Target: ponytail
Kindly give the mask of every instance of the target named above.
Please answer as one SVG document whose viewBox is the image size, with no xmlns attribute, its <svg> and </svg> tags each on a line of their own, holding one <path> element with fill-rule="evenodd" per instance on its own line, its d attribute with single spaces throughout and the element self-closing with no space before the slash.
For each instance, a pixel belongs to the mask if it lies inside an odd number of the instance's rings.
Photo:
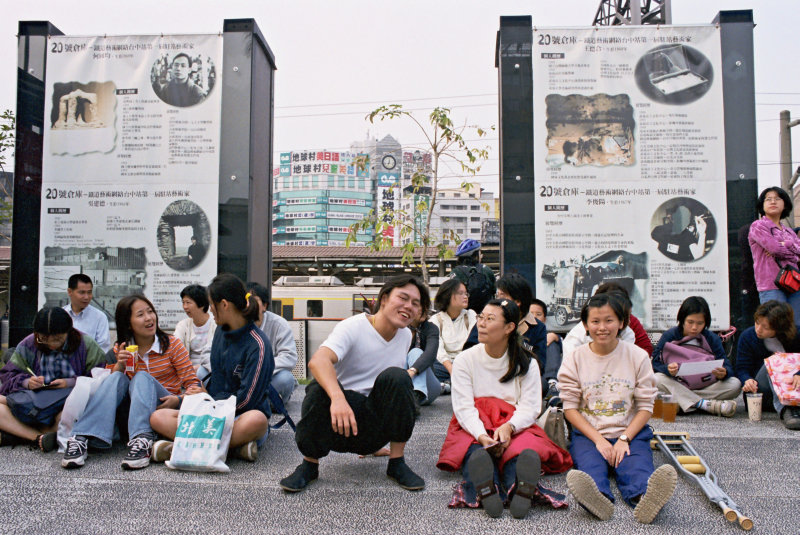
<svg viewBox="0 0 800 535">
<path fill-rule="evenodd" d="M 225 300 L 231 303 L 245 318 L 248 322 L 257 322 L 259 315 L 260 307 L 255 295 L 248 293 L 243 282 L 233 274 L 223 273 L 216 276 L 208 287 L 209 297 L 215 304 Z"/>
</svg>

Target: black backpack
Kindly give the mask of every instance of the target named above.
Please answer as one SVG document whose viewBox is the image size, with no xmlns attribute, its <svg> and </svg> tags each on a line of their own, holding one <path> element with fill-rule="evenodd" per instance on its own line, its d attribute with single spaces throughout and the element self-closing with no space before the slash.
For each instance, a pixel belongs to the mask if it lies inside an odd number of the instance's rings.
<svg viewBox="0 0 800 535">
<path fill-rule="evenodd" d="M 480 313 L 487 302 L 493 298 L 495 293 L 495 288 L 494 284 L 487 274 L 483 270 L 481 265 L 475 265 L 471 266 L 457 266 L 453 271 L 454 275 L 465 285 L 469 294 L 468 303 L 468 307 L 476 312 Z"/>
</svg>

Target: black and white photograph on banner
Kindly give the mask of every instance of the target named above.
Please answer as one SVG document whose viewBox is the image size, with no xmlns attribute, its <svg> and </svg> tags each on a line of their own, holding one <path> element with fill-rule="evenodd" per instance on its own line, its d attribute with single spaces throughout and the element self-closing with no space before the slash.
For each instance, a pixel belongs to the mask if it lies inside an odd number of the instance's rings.
<svg viewBox="0 0 800 535">
<path fill-rule="evenodd" d="M 707 93 L 711 86 L 714 76 L 712 65 L 706 56 L 698 50 L 690 46 L 682 44 L 662 45 L 651 50 L 641 57 L 637 63 L 634 74 L 638 88 L 650 99 L 660 103 L 679 105 L 687 104 L 697 100 Z"/>
<path fill-rule="evenodd" d="M 153 89 L 158 97 L 167 104 L 178 107 L 189 107 L 201 103 L 210 93 L 213 89 L 216 81 L 216 72 L 214 64 L 209 56 L 184 52 L 173 54 L 164 54 L 155 61 L 152 67 L 150 76 Z"/>
<path fill-rule="evenodd" d="M 170 203 L 161 215 L 157 227 L 157 240 L 159 252 L 165 263 L 174 270 L 184 271 L 194 268 L 205 258 L 211 242 L 211 228 L 208 217 L 200 206 L 186 198 Z"/>
<path fill-rule="evenodd" d="M 114 328 L 114 311 L 119 300 L 126 295 L 144 293 L 146 286 L 146 270 L 147 258 L 145 248 L 117 247 L 44 247 L 44 264 L 42 269 L 43 281 L 44 306 L 65 306 L 70 302 L 67 292 L 68 280 L 71 275 L 82 272 L 93 280 L 92 306 L 105 313 L 112 329 Z"/>
<path fill-rule="evenodd" d="M 549 94 L 545 99 L 546 106 L 547 148 L 547 161 L 550 166 L 559 166 L 565 164 L 576 166 L 590 165 L 597 166 L 629 166 L 635 163 L 634 115 L 629 96 L 624 94 L 620 95 L 597 94 L 590 96 Z"/>
<path fill-rule="evenodd" d="M 115 148 L 117 135 L 115 127 L 116 119 L 116 86 L 112 81 L 83 83 L 72 81 L 53 83 L 52 102 L 50 117 L 50 147 L 53 155 L 76 155 L 97 152 L 107 153 Z"/>
<path fill-rule="evenodd" d="M 582 254 L 566 258 L 553 258 L 543 265 L 537 296 L 547 304 L 548 314 L 547 327 L 561 331 L 571 327 L 579 321 L 581 308 L 601 284 L 616 283 L 627 290 L 632 301 L 634 314 L 638 317 L 647 316 L 644 305 L 648 273 L 648 253 L 634 253 L 623 250 L 608 250 L 589 256 Z"/>
<path fill-rule="evenodd" d="M 658 245 L 658 251 L 669 259 L 681 262 L 690 262 L 700 259 L 710 252 L 714 245 L 717 235 L 717 227 L 715 219 L 708 208 L 702 202 L 686 197 L 677 197 L 662 203 L 653 214 L 651 221 L 651 237 Z"/>
</svg>

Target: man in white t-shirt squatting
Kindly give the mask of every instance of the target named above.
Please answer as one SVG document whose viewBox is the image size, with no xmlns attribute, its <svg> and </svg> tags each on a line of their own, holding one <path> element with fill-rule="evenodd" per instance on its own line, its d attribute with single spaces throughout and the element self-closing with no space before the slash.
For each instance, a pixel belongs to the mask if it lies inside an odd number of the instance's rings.
<svg viewBox="0 0 800 535">
<path fill-rule="evenodd" d="M 403 457 L 405 445 L 412 435 L 415 419 L 415 399 L 411 377 L 406 369 L 406 358 L 413 336 L 407 326 L 430 305 L 429 293 L 424 284 L 410 274 L 392 277 L 381 289 L 377 298 L 379 309 L 374 315 L 363 313 L 341 321 L 312 357 L 308 366 L 315 380 L 308 384 L 296 433 L 296 441 L 304 460 L 291 475 L 281 480 L 280 485 L 286 492 L 299 492 L 318 477 L 319 460 L 331 451 L 348 452 L 364 455 L 374 453 L 389 441 L 390 449 L 387 476 L 407 490 L 422 490 L 426 483 L 406 465 Z"/>
</svg>

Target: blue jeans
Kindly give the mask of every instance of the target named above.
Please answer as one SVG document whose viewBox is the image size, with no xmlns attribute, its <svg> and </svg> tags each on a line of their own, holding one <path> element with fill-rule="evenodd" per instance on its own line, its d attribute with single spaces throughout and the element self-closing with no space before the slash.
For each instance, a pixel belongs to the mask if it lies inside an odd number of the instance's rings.
<svg viewBox="0 0 800 535">
<path fill-rule="evenodd" d="M 759 291 L 759 302 L 762 304 L 770 300 L 775 300 L 783 303 L 787 303 L 792 307 L 794 314 L 794 321 L 796 325 L 800 325 L 800 291 L 794 293 L 790 295 L 788 295 L 781 290 L 777 289 L 769 290 Z"/>
<path fill-rule="evenodd" d="M 646 426 L 629 442 L 630 455 L 626 456 L 615 469 L 610 466 L 597 449 L 594 443 L 575 428 L 570 453 L 575 464 L 575 468 L 584 472 L 591 476 L 600 491 L 610 500 L 614 503 L 614 498 L 610 488 L 609 473 L 612 469 L 615 473 L 617 485 L 623 498 L 628 504 L 633 505 L 633 499 L 645 493 L 649 477 L 654 472 L 653 457 L 649 441 L 654 437 L 650 426 Z M 607 439 L 613 445 L 617 439 Z"/>
<path fill-rule="evenodd" d="M 289 370 L 283 369 L 275 372 L 272 377 L 271 383 L 280 396 L 284 404 L 287 404 L 294 390 L 299 385 L 297 381 Z"/>
<path fill-rule="evenodd" d="M 425 399 L 419 404 L 424 405 L 428 405 L 434 401 L 441 393 L 441 384 L 435 375 L 432 367 L 422 370 L 418 370 L 418 374 L 413 377 L 412 382 L 415 391 L 421 392 L 425 395 Z M 422 350 L 418 348 L 412 348 L 407 355 L 407 368 L 412 366 L 422 353 Z"/>
<path fill-rule="evenodd" d="M 149 420 L 150 416 L 161 403 L 160 398 L 171 394 L 147 372 L 138 371 L 131 380 L 123 372 L 114 372 L 105 380 L 91 397 L 83 414 L 78 420 L 73 428 L 73 436 L 87 436 L 95 447 L 110 447 L 114 437 L 117 409 L 128 397 L 131 402 L 128 419 L 128 435 L 133 438 L 144 433 L 153 433 Z"/>
</svg>

